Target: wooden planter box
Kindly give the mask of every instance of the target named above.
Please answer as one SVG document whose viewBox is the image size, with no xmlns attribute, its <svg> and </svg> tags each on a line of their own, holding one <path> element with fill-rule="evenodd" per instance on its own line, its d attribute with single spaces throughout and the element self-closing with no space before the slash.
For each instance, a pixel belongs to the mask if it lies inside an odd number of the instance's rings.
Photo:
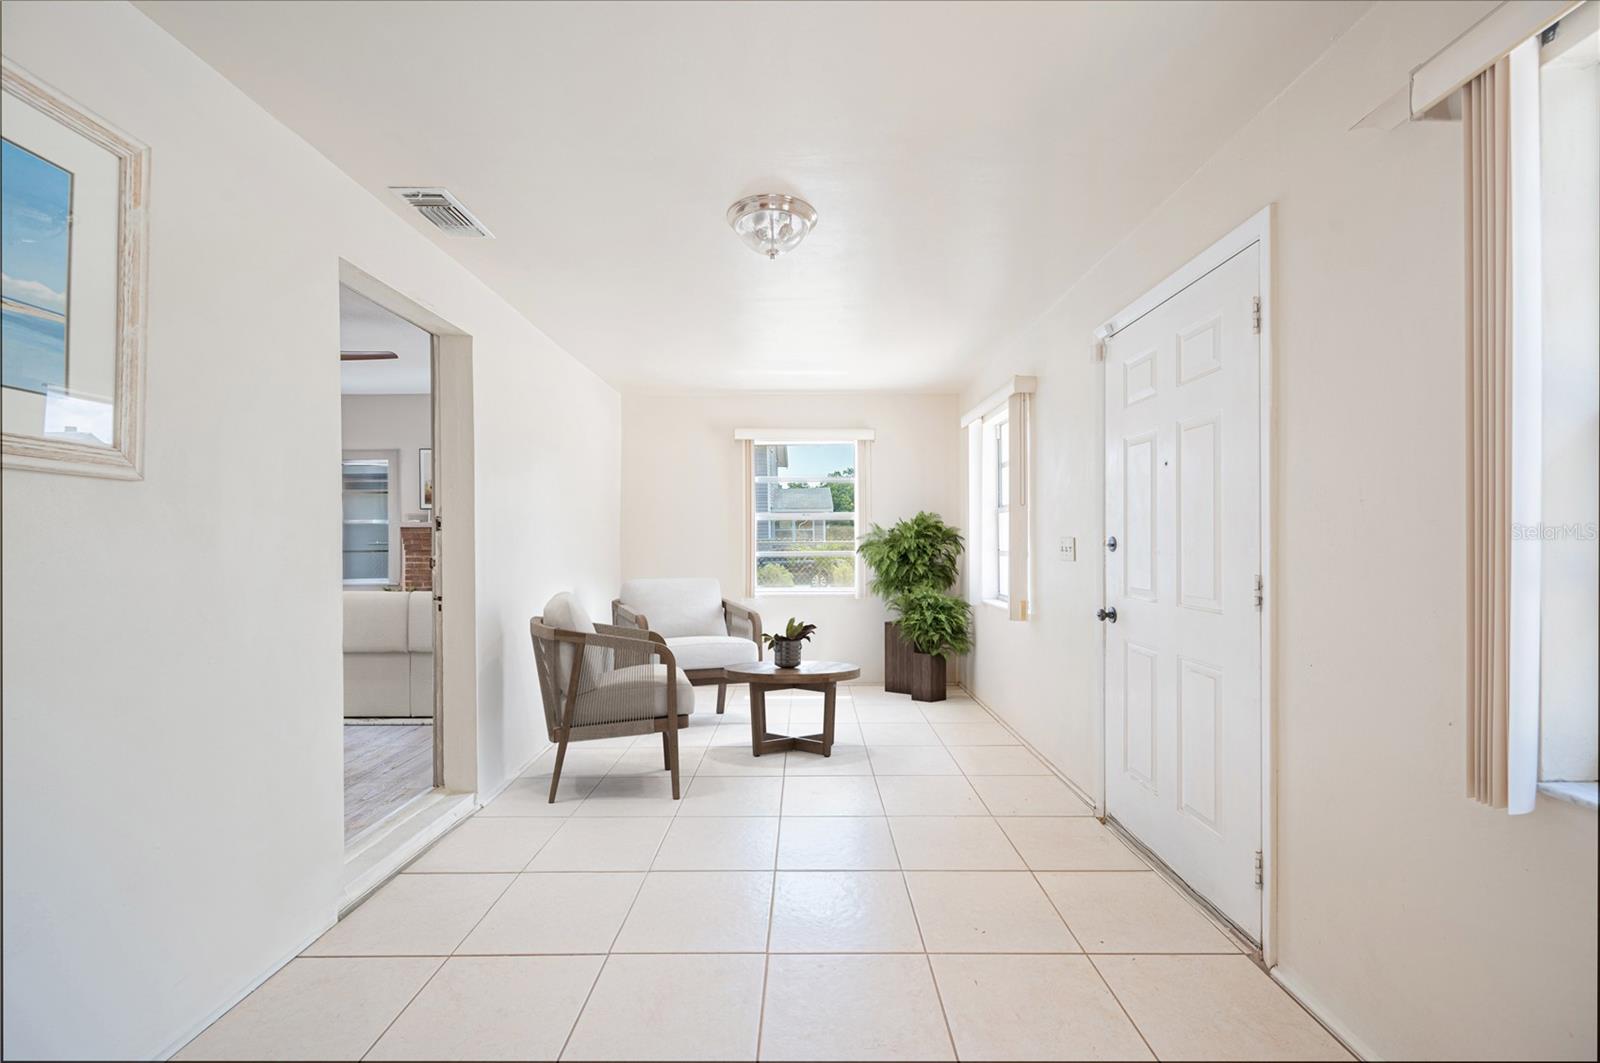
<svg viewBox="0 0 1600 1063">
<path fill-rule="evenodd" d="M 917 701 L 941 701 L 946 699 L 947 663 L 945 658 L 918 652 L 901 636 L 895 622 L 885 622 L 885 688 L 888 692 L 909 694 Z"/>
<path fill-rule="evenodd" d="M 912 651 L 912 656 L 909 687 L 909 691 L 914 701 L 927 702 L 946 700 L 947 661 L 944 657 Z"/>
<path fill-rule="evenodd" d="M 915 652 L 910 644 L 901 637 L 897 624 L 891 621 L 885 621 L 885 691 L 893 693 L 911 693 L 911 673 Z"/>
</svg>

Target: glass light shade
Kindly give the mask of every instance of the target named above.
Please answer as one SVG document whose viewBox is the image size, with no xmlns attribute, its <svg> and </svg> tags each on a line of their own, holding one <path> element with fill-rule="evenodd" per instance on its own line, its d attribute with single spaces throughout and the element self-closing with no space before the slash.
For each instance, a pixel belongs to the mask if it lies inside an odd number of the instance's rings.
<svg viewBox="0 0 1600 1063">
<path fill-rule="evenodd" d="M 818 214 L 808 203 L 795 197 L 779 194 L 764 194 L 743 199 L 730 206 L 727 217 L 729 224 L 744 243 L 754 251 L 773 259 L 796 248 L 816 224 Z"/>
</svg>

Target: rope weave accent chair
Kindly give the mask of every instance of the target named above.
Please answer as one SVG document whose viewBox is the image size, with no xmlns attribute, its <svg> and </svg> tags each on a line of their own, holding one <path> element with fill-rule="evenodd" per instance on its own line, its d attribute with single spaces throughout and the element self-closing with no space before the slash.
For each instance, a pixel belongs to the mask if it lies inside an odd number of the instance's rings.
<svg viewBox="0 0 1600 1063">
<path fill-rule="evenodd" d="M 593 624 L 575 596 L 564 592 L 551 599 L 542 616 L 531 618 L 530 627 L 549 740 L 558 746 L 548 801 L 554 804 L 568 742 L 655 733 L 662 734 L 664 769 L 671 771 L 673 799 L 680 798 L 678 730 L 686 726 L 694 708 L 694 690 L 663 638 L 640 628 Z"/>
<path fill-rule="evenodd" d="M 623 584 L 619 597 L 612 602 L 614 624 L 650 633 L 666 642 L 693 686 L 715 685 L 718 689 L 716 713 L 724 714 L 728 679 L 726 667 L 762 660 L 761 617 L 742 603 L 723 598 L 718 581 L 713 578 L 632 579 Z"/>
</svg>

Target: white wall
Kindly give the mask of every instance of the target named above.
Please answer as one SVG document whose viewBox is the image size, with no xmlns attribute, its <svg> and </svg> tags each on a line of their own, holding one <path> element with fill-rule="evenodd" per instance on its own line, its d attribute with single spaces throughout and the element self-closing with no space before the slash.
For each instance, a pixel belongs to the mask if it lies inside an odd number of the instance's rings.
<svg viewBox="0 0 1600 1063">
<path fill-rule="evenodd" d="M 665 395 L 628 393 L 623 396 L 623 507 L 622 568 L 624 578 L 663 576 L 717 576 L 727 597 L 740 598 L 743 586 L 742 459 L 733 435 L 736 428 L 872 428 L 878 436 L 871 446 L 868 520 L 886 525 L 924 509 L 940 513 L 949 523 L 963 523 L 958 482 L 952 474 L 964 453 L 954 433 L 959 414 L 954 396 L 861 393 Z M 889 617 L 881 601 L 864 591 L 864 598 L 764 595 L 752 600 L 769 632 L 793 615 L 819 625 L 805 653 L 814 659 L 843 659 L 861 664 L 863 681 L 881 681 L 883 669 L 883 623 Z"/>
<path fill-rule="evenodd" d="M 1594 812 L 1542 801 L 1534 814 L 1513 818 L 1468 802 L 1464 795 L 1466 497 L 1463 352 L 1461 126 L 1442 122 L 1407 124 L 1388 133 L 1347 129 L 1406 81 L 1408 72 L 1492 6 L 1481 2 L 1377 5 L 1150 218 L 1046 311 L 990 350 L 964 398 L 972 403 L 1012 373 L 1037 374 L 1033 511 L 1035 543 L 1077 535 L 1081 560 L 1067 564 L 1039 551 L 1032 623 L 1009 623 L 981 611 L 972 682 L 979 695 L 1090 792 L 1100 785 L 1095 735 L 1101 550 L 1096 547 L 1099 376 L 1088 355 L 1091 329 L 1267 203 L 1278 204 L 1277 568 L 1267 585 L 1277 604 L 1280 970 L 1325 1017 L 1379 1058 L 1593 1058 L 1596 1048 L 1596 822 Z"/>
<path fill-rule="evenodd" d="M 332 456 L 339 450 L 339 259 L 351 261 L 474 337 L 477 661 L 480 791 L 491 791 L 543 745 L 526 621 L 554 590 L 574 586 L 599 610 L 618 579 L 619 397 L 448 257 L 129 5 L 32 3 L 3 5 L 5 55 L 152 146 L 146 478 L 132 483 L 7 471 L 3 474 L 4 1054 L 8 1057 L 126 1058 L 165 1052 L 334 919 L 342 872 L 339 488 Z"/>
<path fill-rule="evenodd" d="M 417 395 L 342 395 L 341 400 L 341 424 L 342 446 L 344 450 L 399 450 L 399 508 L 403 521 L 411 522 L 428 519 L 420 504 L 420 484 L 419 449 L 432 447 L 431 395 Z"/>
</svg>

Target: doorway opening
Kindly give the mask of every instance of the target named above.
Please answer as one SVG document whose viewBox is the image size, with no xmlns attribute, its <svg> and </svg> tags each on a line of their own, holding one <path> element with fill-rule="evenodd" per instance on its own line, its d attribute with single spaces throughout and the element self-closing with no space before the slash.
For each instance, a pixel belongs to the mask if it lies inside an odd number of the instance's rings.
<svg viewBox="0 0 1600 1063">
<path fill-rule="evenodd" d="M 438 663 L 436 631 L 434 492 L 434 335 L 342 284 L 340 288 L 341 494 L 341 573 L 343 604 L 343 658 L 344 838 L 350 847 L 442 783 L 435 675 Z"/>
<path fill-rule="evenodd" d="M 1273 963 L 1274 860 L 1271 684 L 1270 355 L 1270 209 L 1265 209 L 1101 327 L 1103 384 L 1104 605 L 1101 677 L 1103 756 L 1101 810 L 1251 941 Z"/>
</svg>

